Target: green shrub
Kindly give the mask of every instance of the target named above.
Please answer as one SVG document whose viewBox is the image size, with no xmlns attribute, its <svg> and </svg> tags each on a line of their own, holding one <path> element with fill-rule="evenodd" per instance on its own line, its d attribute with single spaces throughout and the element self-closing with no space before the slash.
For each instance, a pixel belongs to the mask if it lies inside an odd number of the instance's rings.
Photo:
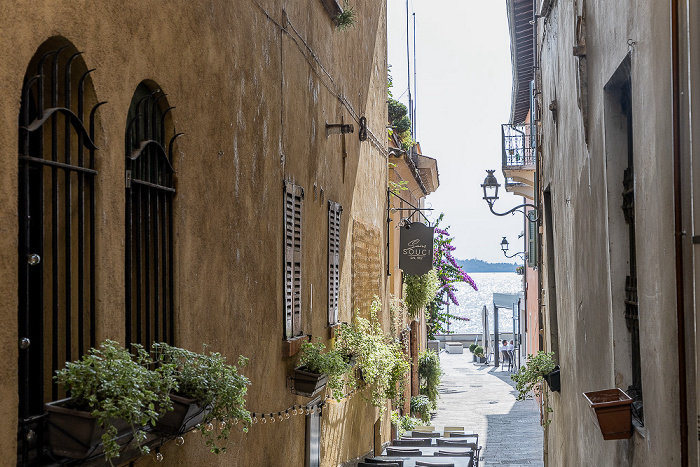
<svg viewBox="0 0 700 467">
<path fill-rule="evenodd" d="M 427 273 L 420 276 L 404 275 L 404 300 L 410 317 L 415 318 L 418 314 L 436 295 L 439 289 L 439 280 L 434 268 Z"/>
<path fill-rule="evenodd" d="M 388 104 L 388 114 L 389 122 L 392 123 L 398 120 L 407 115 L 407 107 L 403 104 L 398 101 L 390 98 L 387 102 Z"/>
<path fill-rule="evenodd" d="M 427 425 L 430 421 L 431 417 L 430 412 L 433 408 L 433 404 L 427 396 L 423 395 L 419 395 L 411 397 L 410 405 L 410 409 L 412 414 L 416 414 L 420 416 L 421 421 Z"/>
<path fill-rule="evenodd" d="M 440 383 L 443 372 L 441 368 L 439 356 L 435 351 L 429 349 L 419 354 L 418 361 L 418 373 L 420 384 L 420 394 L 427 396 L 432 403 L 435 409 L 436 403 L 439 396 L 438 387 Z"/>
<path fill-rule="evenodd" d="M 474 350 L 474 354 L 478 357 L 484 357 L 484 350 L 482 346 L 476 346 Z"/>
<path fill-rule="evenodd" d="M 476 343 L 472 343 L 471 345 L 470 343 L 469 349 L 471 353 L 474 353 L 475 351 L 475 349 L 478 345 Z"/>
</svg>

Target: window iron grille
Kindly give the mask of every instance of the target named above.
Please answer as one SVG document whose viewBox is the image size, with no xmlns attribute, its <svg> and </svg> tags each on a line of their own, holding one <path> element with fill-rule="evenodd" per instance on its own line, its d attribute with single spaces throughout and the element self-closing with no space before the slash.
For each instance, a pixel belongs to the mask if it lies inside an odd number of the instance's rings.
<svg viewBox="0 0 700 467">
<path fill-rule="evenodd" d="M 96 102 L 86 91 L 90 74 L 78 52 L 69 44 L 58 49 L 38 54 L 30 66 L 23 86 L 19 120 L 19 157 L 18 326 L 19 344 L 18 371 L 19 415 L 17 466 L 34 465 L 41 462 L 44 442 L 43 425 L 44 403 L 65 396 L 53 382 L 52 376 L 65 362 L 77 359 L 95 344 L 95 187 L 97 172 L 95 165 L 95 111 L 106 102 Z"/>
</svg>

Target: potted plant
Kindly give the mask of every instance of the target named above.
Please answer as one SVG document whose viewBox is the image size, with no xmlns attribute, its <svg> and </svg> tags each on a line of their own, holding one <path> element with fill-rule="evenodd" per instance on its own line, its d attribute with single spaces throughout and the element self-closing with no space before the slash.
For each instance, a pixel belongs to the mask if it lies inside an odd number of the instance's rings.
<svg viewBox="0 0 700 467">
<path fill-rule="evenodd" d="M 473 357 L 473 362 L 476 362 L 476 358 L 477 358 L 475 354 L 475 350 L 478 345 L 479 344 L 473 343 L 469 345 L 469 351 L 472 353 Z"/>
<path fill-rule="evenodd" d="M 238 423 L 242 423 L 242 430 L 246 433 L 251 423 L 250 412 L 245 408 L 247 387 L 250 383 L 249 379 L 238 373 L 239 368 L 247 364 L 248 358 L 239 355 L 238 366 L 228 364 L 225 357 L 219 353 L 206 351 L 199 353 L 161 343 L 154 343 L 153 348 L 157 361 L 172 369 L 172 375 L 177 383 L 176 391 L 170 395 L 174 406 L 174 411 L 165 415 L 156 424 L 156 430 L 171 435 L 180 435 L 198 426 L 212 452 L 217 454 L 225 452 L 231 431 Z"/>
<path fill-rule="evenodd" d="M 415 319 L 420 311 L 431 302 L 431 301 L 437 294 L 440 288 L 439 278 L 434 268 L 428 272 L 420 276 L 406 275 L 403 276 L 404 288 L 404 301 L 410 318 Z"/>
<path fill-rule="evenodd" d="M 386 400 L 396 398 L 402 394 L 405 377 L 410 367 L 401 344 L 397 339 L 384 333 L 376 315 L 381 308 L 381 303 L 376 296 L 371 307 L 369 320 L 358 316 L 353 324 L 343 324 L 339 329 L 336 340 L 336 346 L 341 354 L 353 354 L 357 362 L 358 376 L 360 371 L 363 379 L 356 378 L 354 383 L 362 387 L 367 386 L 371 388 L 371 402 L 374 406 L 384 408 Z"/>
<path fill-rule="evenodd" d="M 632 436 L 631 407 L 633 400 L 625 392 L 618 388 L 582 393 L 594 412 L 604 440 L 627 439 Z"/>
<path fill-rule="evenodd" d="M 439 395 L 438 389 L 443 373 L 441 368 L 439 355 L 434 350 L 427 350 L 420 353 L 418 357 L 418 374 L 420 386 L 420 393 L 428 397 L 434 409 Z"/>
<path fill-rule="evenodd" d="M 391 411 L 391 419 L 392 429 L 396 431 L 396 433 L 391 435 L 393 439 L 401 438 L 406 431 L 411 431 L 421 424 L 419 419 L 407 416 L 400 416 L 398 410 Z"/>
<path fill-rule="evenodd" d="M 106 340 L 96 349 L 91 349 L 78 361 L 67 363 L 64 369 L 57 371 L 55 378 L 57 382 L 72 397 L 46 404 L 49 445 L 54 454 L 75 459 L 84 459 L 103 453 L 106 460 L 113 465 L 113 461 L 120 457 L 120 446 L 134 440 L 142 454 L 149 453 L 149 448 L 144 444 L 147 438 L 145 427 L 154 425 L 161 414 L 173 408 L 168 394 L 177 385 L 172 376 L 172 366 L 162 365 L 152 371 L 153 362 L 147 352 L 140 345 L 134 345 L 136 356 L 130 353 L 114 341 Z"/>
<path fill-rule="evenodd" d="M 486 358 L 484 352 L 484 350 L 482 346 L 477 345 L 474 350 L 474 354 L 477 358 L 478 363 L 484 363 L 486 362 Z"/>
<path fill-rule="evenodd" d="M 429 423 L 431 419 L 431 415 L 430 413 L 434 406 L 433 402 L 425 395 L 420 395 L 411 397 L 410 404 L 410 410 L 412 415 L 419 417 L 421 421 L 425 424 Z"/>
<path fill-rule="evenodd" d="M 553 370 L 544 376 L 544 378 L 548 385 L 551 391 L 556 392 L 561 392 L 560 369 L 559 365 L 556 365 Z"/>
<path fill-rule="evenodd" d="M 342 398 L 345 382 L 343 377 L 351 368 L 349 357 L 346 364 L 347 353 L 342 353 L 334 349 L 326 350 L 326 346 L 318 339 L 316 343 L 310 342 L 302 343 L 299 365 L 295 370 L 294 387 L 297 392 L 310 396 L 314 395 L 322 390 L 326 386 L 332 390 L 334 396 L 338 399 Z"/>
</svg>

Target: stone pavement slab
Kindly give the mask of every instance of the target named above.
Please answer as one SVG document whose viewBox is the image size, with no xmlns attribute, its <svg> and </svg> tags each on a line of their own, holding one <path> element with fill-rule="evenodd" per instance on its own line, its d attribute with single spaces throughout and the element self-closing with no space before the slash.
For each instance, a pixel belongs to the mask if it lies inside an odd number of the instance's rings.
<svg viewBox="0 0 700 467">
<path fill-rule="evenodd" d="M 510 378 L 511 373 L 492 366 L 472 362 L 472 355 L 469 351 L 462 354 L 449 354 L 443 351 L 439 354 L 444 374 L 439 391 L 440 395 L 437 412 L 430 423 L 440 430 L 447 426 L 462 426 L 479 434 L 479 443 L 482 447 L 480 466 L 543 466 L 543 429 L 540 425 L 539 405 L 532 399 L 520 402 L 516 400 L 515 384 Z"/>
</svg>

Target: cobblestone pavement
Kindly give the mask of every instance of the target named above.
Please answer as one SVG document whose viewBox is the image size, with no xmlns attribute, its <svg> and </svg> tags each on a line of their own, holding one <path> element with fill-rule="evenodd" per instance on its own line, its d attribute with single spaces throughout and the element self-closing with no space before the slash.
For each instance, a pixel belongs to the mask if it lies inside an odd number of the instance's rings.
<svg viewBox="0 0 700 467">
<path fill-rule="evenodd" d="M 437 412 L 430 424 L 441 430 L 446 426 L 462 426 L 479 434 L 479 443 L 482 447 L 480 466 L 543 466 L 543 430 L 539 423 L 540 418 L 538 405 L 534 400 L 516 401 L 516 391 L 510 377 L 510 372 L 482 364 L 472 363 L 472 355 L 466 348 L 464 354 L 448 354 L 444 351 L 440 353 L 441 365 L 445 374 L 439 389 L 440 395 Z"/>
</svg>

